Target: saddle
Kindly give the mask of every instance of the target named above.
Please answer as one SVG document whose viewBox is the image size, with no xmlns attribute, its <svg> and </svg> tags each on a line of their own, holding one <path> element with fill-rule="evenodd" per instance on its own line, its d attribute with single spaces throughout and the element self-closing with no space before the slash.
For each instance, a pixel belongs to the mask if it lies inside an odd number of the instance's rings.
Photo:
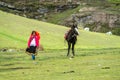
<svg viewBox="0 0 120 80">
<path fill-rule="evenodd" d="M 67 31 L 66 32 L 64 36 L 64 39 L 67 40 L 69 35 L 71 31 L 71 29 Z"/>
</svg>

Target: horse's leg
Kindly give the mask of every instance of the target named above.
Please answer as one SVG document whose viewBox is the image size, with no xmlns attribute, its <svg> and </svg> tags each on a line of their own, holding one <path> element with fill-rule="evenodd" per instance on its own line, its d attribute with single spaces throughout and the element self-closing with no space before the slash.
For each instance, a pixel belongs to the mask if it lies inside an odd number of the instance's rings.
<svg viewBox="0 0 120 80">
<path fill-rule="evenodd" d="M 72 52 L 73 56 L 75 56 L 74 47 L 75 43 L 72 43 Z"/>
<path fill-rule="evenodd" d="M 70 41 L 69 43 L 68 41 L 68 51 L 67 56 L 69 56 L 71 45 Z"/>
</svg>

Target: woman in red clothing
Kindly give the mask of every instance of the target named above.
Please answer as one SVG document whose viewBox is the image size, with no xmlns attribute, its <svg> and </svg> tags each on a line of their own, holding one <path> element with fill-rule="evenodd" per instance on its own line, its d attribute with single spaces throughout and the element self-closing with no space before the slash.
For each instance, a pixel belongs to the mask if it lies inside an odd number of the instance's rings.
<svg viewBox="0 0 120 80">
<path fill-rule="evenodd" d="M 26 53 L 27 52 L 32 55 L 32 59 L 35 60 L 35 56 L 37 55 L 36 51 L 39 47 L 40 34 L 38 32 L 34 31 L 33 30 L 28 41 L 28 48 L 26 49 Z"/>
</svg>

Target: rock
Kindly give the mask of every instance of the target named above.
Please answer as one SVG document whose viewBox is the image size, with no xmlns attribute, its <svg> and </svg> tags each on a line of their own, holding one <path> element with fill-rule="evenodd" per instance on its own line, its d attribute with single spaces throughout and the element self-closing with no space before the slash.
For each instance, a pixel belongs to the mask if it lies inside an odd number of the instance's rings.
<svg viewBox="0 0 120 80">
<path fill-rule="evenodd" d="M 80 9 L 79 12 L 89 12 L 87 11 L 91 12 L 89 11 L 94 11 L 98 8 L 94 7 L 84 7 Z"/>
<path fill-rule="evenodd" d="M 8 49 L 6 48 L 4 48 L 0 50 L 2 52 L 7 52 Z"/>
<path fill-rule="evenodd" d="M 12 49 L 8 49 L 8 52 L 14 52 L 14 50 Z"/>
<path fill-rule="evenodd" d="M 12 5 L 7 3 L 3 2 L 0 1 L 0 6 L 9 8 L 10 9 L 15 9 L 15 6 Z"/>
<path fill-rule="evenodd" d="M 35 16 L 35 19 L 39 19 L 41 17 L 39 16 Z"/>
<path fill-rule="evenodd" d="M 15 50 L 13 49 L 8 49 L 7 52 L 15 52 Z"/>
<path fill-rule="evenodd" d="M 108 35 L 112 35 L 112 32 L 110 31 L 106 33 Z"/>
<path fill-rule="evenodd" d="M 36 11 L 41 14 L 48 13 L 48 9 L 46 8 L 40 8 Z"/>
<path fill-rule="evenodd" d="M 104 12 L 95 12 L 92 14 L 92 18 L 94 20 L 94 22 L 99 22 L 103 24 L 108 24 L 108 26 L 109 28 L 113 28 L 117 26 L 117 24 L 114 23 L 118 21 L 118 25 L 120 22 L 119 23 L 120 15 L 113 15 L 113 14 L 109 14 Z M 120 26 L 120 25 L 119 26 Z"/>
<path fill-rule="evenodd" d="M 98 64 L 99 68 L 101 65 L 102 64 Z"/>
<path fill-rule="evenodd" d="M 0 6 L 4 6 L 4 2 L 1 2 L 0 0 Z"/>
<path fill-rule="evenodd" d="M 83 29 L 86 31 L 89 31 L 89 28 L 87 27 Z"/>
<path fill-rule="evenodd" d="M 66 10 L 67 9 L 66 5 L 60 5 L 56 7 L 55 11 L 57 12 L 61 12 Z"/>
<path fill-rule="evenodd" d="M 15 9 L 15 6 L 8 4 L 8 8 L 13 9 Z"/>
<path fill-rule="evenodd" d="M 101 31 L 104 26 L 105 28 L 106 29 L 111 30 L 115 28 L 120 26 L 120 15 L 118 14 L 114 14 L 106 13 L 102 11 L 99 11 L 95 12 L 94 9 L 90 8 L 91 9 L 83 8 L 83 11 L 85 11 L 83 14 L 82 12 L 71 15 L 69 18 L 64 21 L 64 25 L 67 26 L 71 25 L 73 18 L 74 16 L 74 20 L 78 23 L 77 24 L 84 28 L 86 26 L 90 26 L 88 27 L 92 30 L 91 31 L 99 32 L 103 32 Z M 94 12 L 89 12 L 89 11 L 93 11 Z"/>
</svg>

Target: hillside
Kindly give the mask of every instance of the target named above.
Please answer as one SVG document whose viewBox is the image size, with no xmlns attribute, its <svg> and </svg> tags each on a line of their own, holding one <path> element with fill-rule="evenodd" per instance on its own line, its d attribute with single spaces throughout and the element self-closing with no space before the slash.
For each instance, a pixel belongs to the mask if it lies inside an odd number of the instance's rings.
<svg viewBox="0 0 120 80">
<path fill-rule="evenodd" d="M 29 19 L 15 15 L 0 11 L 0 48 L 6 48 L 4 47 L 11 48 L 26 48 L 27 42 L 27 41 L 32 30 L 36 30 L 40 32 L 41 36 L 41 43 L 45 49 L 63 49 L 67 48 L 67 42 L 65 45 L 64 40 L 64 38 L 63 37 L 66 30 L 68 30 L 68 28 L 61 26 L 48 23 L 43 22 L 30 19 Z M 88 48 L 86 49 L 95 48 L 116 48 L 120 47 L 120 45 L 119 40 L 120 42 L 120 37 L 116 36 L 111 36 L 104 34 L 91 32 L 87 32 L 82 30 L 80 30 L 80 35 L 78 37 L 78 41 L 76 47 L 77 48 Z"/>
<path fill-rule="evenodd" d="M 17 1 L 11 0 L 0 0 L 0 10 L 4 10 L 3 11 L 19 15 L 25 17 L 38 20 L 52 23 L 62 25 L 70 27 L 69 26 L 72 18 L 74 14 L 75 19 L 78 24 L 79 25 L 83 27 L 83 28 L 88 27 L 90 28 L 90 31 L 96 32 L 100 32 L 105 33 L 109 31 L 116 35 L 120 35 L 120 14 L 119 16 L 120 10 L 120 1 L 118 0 L 34 0 L 36 1 L 30 0 L 25 1 L 21 0 L 15 0 Z"/>
<path fill-rule="evenodd" d="M 52 46 L 57 47 L 54 45 L 57 45 L 62 46 L 61 41 L 63 41 L 63 39 L 62 38 L 64 33 L 67 28 L 63 27 L 59 27 L 58 25 L 51 24 L 38 21 L 25 18 L 14 15 L 0 11 L 0 33 L 1 39 L 0 43 L 3 43 L 0 46 L 1 47 L 12 47 L 21 48 L 26 47 L 26 43 L 32 30 L 36 30 L 40 32 L 41 36 L 41 43 L 46 46 L 44 47 L 51 48 L 53 48 L 49 46 Z M 57 43 L 54 42 L 56 41 Z"/>
<path fill-rule="evenodd" d="M 49 23 L 29 19 L 1 11 L 0 12 L 0 50 L 6 48 L 16 48 L 20 50 L 10 51 L 0 51 L 0 80 L 52 80 L 120 80 L 120 36 L 108 35 L 100 33 L 90 32 L 84 31 L 80 29 L 80 34 L 78 37 L 78 39 L 75 50 L 76 55 L 74 58 L 66 57 L 67 49 L 66 51 L 67 45 L 66 43 L 64 46 L 64 38 L 63 38 L 65 31 L 69 29 L 63 26 L 51 24 Z M 30 56 L 26 54 L 24 50 L 20 49 L 24 49 L 26 48 L 28 38 L 32 30 L 36 30 L 40 32 L 41 36 L 41 43 L 45 49 L 44 51 L 39 51 L 37 57 L 36 55 L 36 60 L 33 61 Z M 46 49 L 51 49 L 49 50 Z"/>
</svg>

